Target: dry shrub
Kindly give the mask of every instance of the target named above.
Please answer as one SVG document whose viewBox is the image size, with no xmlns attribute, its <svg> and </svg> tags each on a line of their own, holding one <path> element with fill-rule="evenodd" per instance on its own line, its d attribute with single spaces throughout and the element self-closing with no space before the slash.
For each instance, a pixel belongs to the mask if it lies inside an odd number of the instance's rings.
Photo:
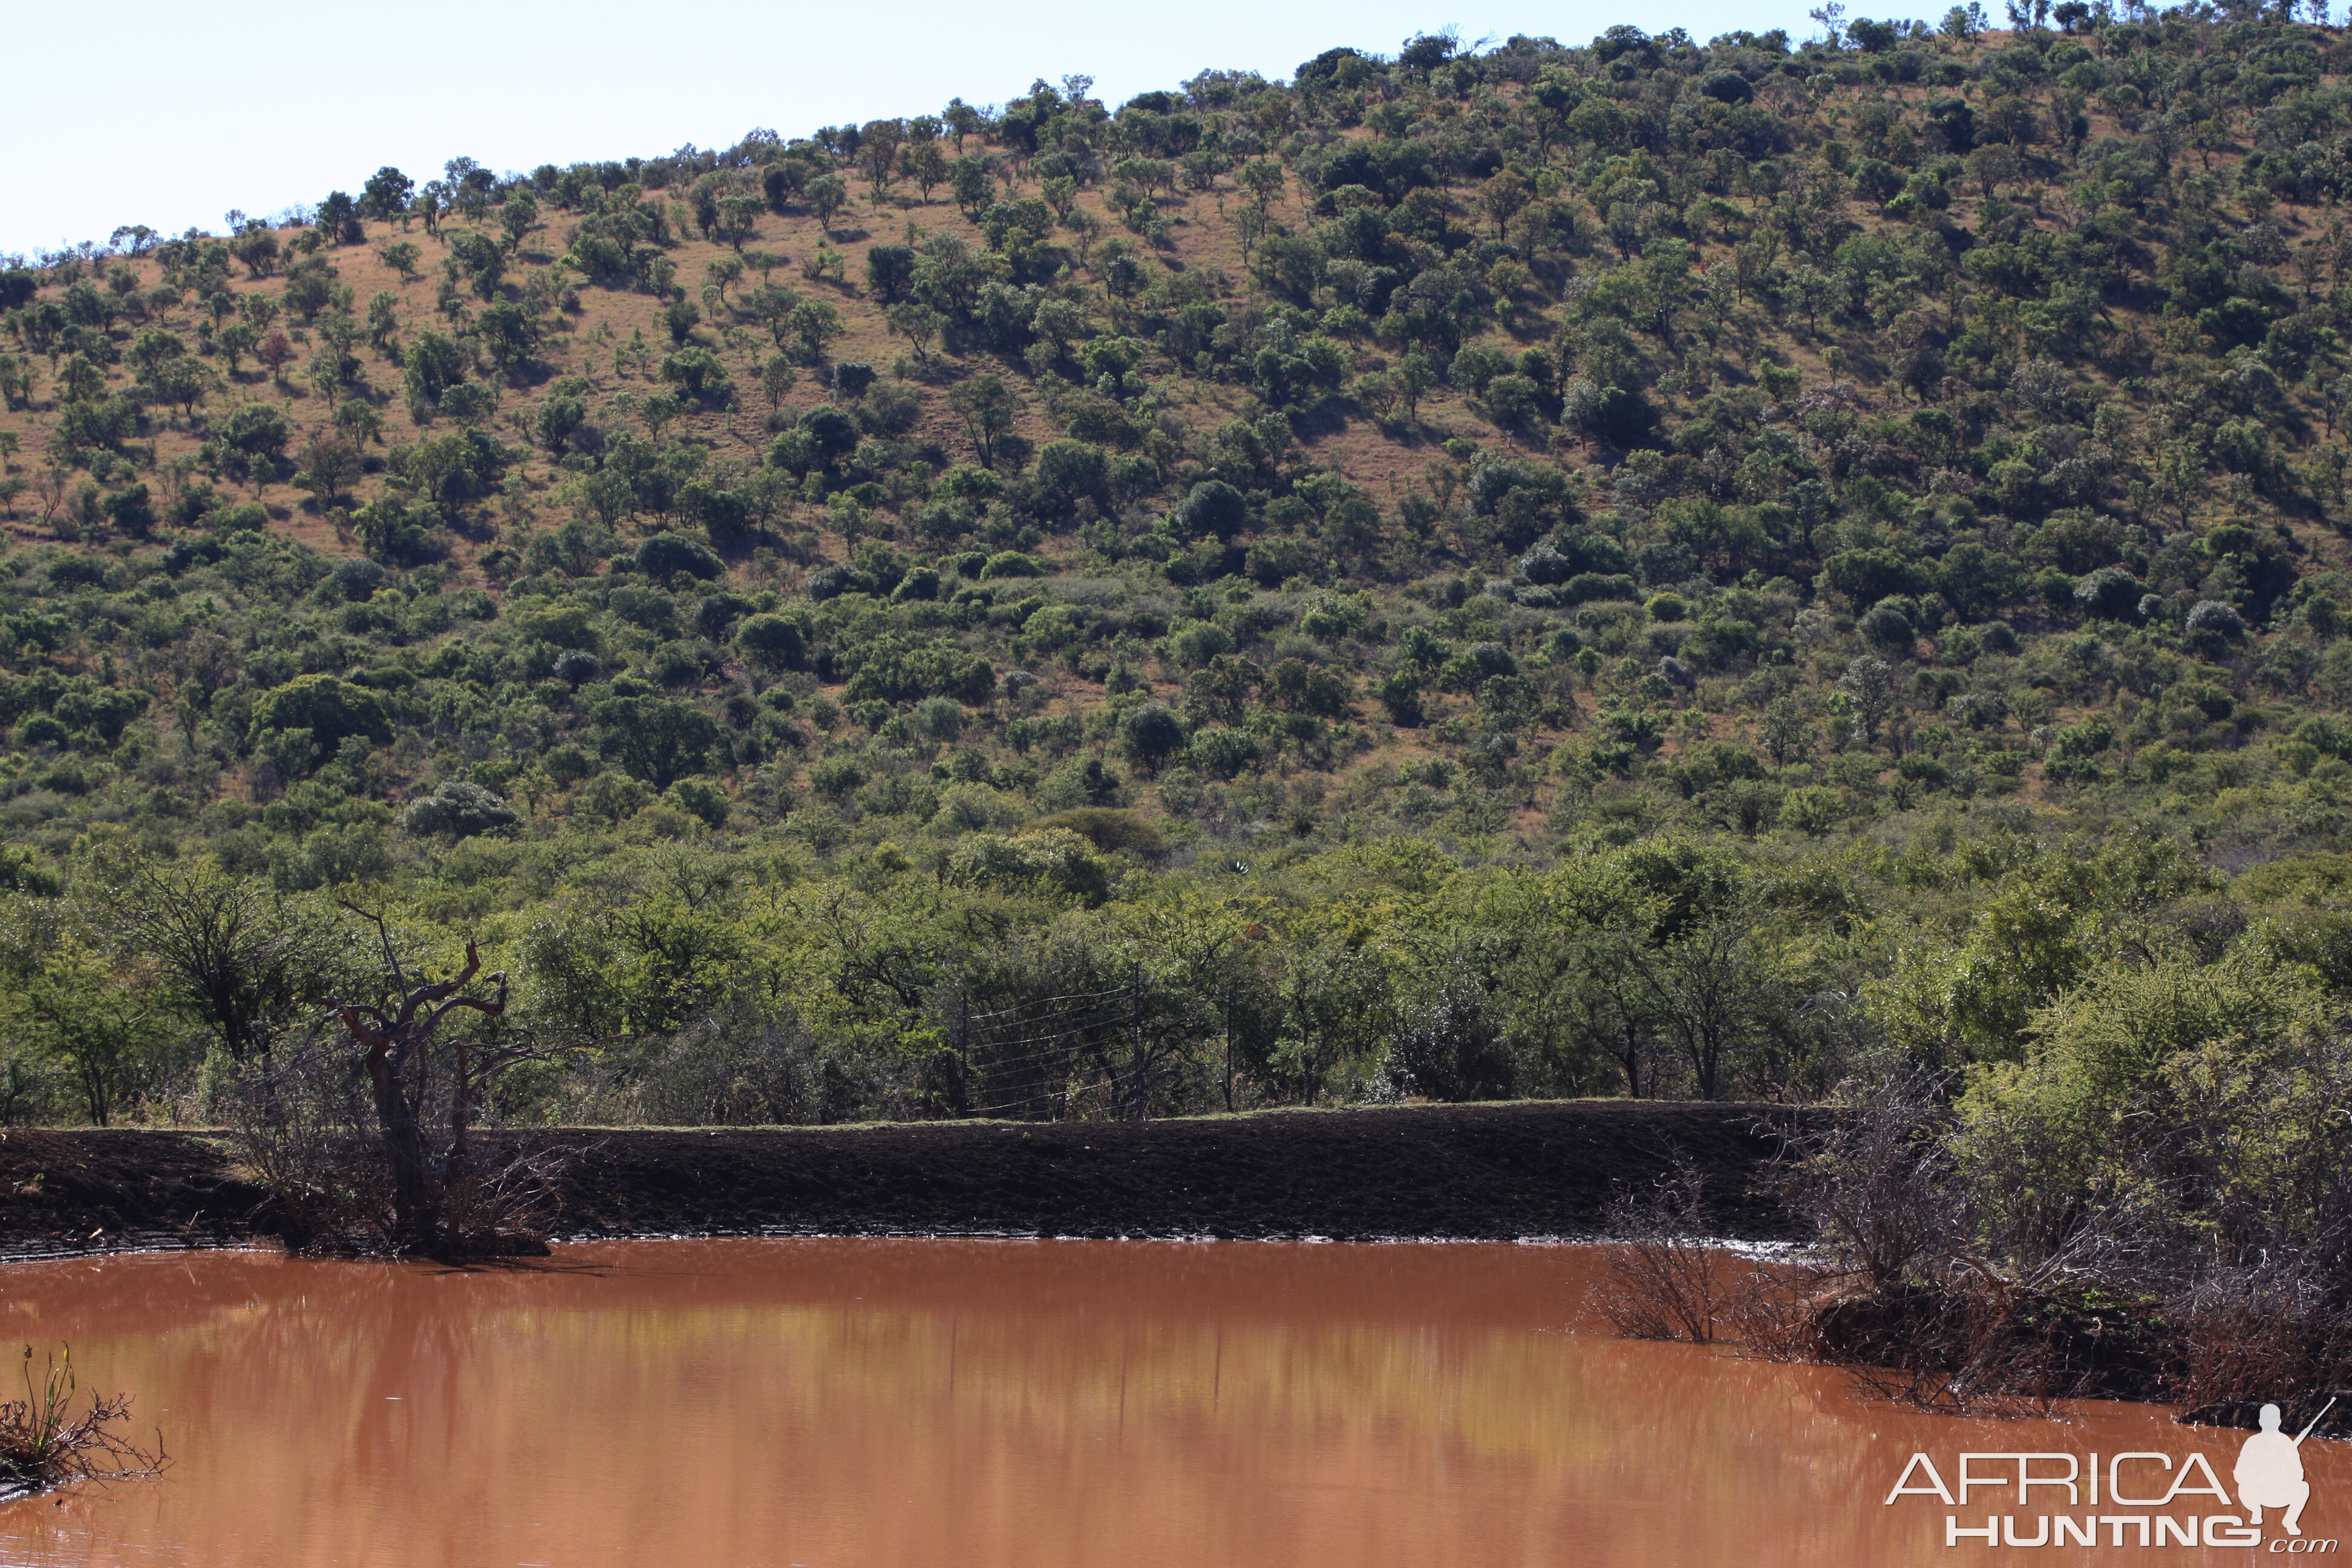
<svg viewBox="0 0 2352 1568">
<path fill-rule="evenodd" d="M 36 1383 L 31 1345 L 25 1346 L 23 1363 L 24 1399 L 0 1402 L 0 1500 L 77 1482 L 145 1479 L 160 1475 L 169 1464 L 159 1430 L 152 1453 L 138 1447 L 116 1428 L 129 1420 L 131 1399 L 127 1394 L 92 1395 L 86 1414 L 75 1419 L 70 1409 L 77 1386 L 68 1349 L 47 1359 L 44 1376 Z"/>
<path fill-rule="evenodd" d="M 2011 1412 L 2073 1391 L 2047 1342 L 2022 1327 L 2037 1299 L 1974 1256 L 1969 1206 L 1941 1135 L 1948 1123 L 1937 1079 L 1918 1073 L 1889 1085 L 1821 1135 L 1789 1167 L 1780 1185 L 1783 1201 L 1808 1225 L 1820 1248 L 1814 1266 L 1759 1280 L 1743 1315 L 1768 1329 L 1781 1352 L 1842 1366 L 1872 1394 L 1922 1409 L 1990 1414 Z"/>
<path fill-rule="evenodd" d="M 2048 1287 L 2070 1278 L 2102 1246 L 2102 1233 L 2085 1226 L 2027 1270 L 2004 1272 L 1979 1256 L 1979 1220 L 1951 1163 L 1942 1081 L 1923 1072 L 1892 1082 L 1823 1132 L 1789 1142 L 1796 1152 L 1779 1178 L 1780 1197 L 1815 1239 L 1808 1258 L 1755 1268 L 1744 1280 L 1732 1311 L 1732 1324 L 1752 1352 L 1769 1359 L 1813 1361 L 1841 1366 L 1871 1394 L 1927 1411 L 2015 1415 L 2046 1409 L 2050 1401 L 2091 1392 L 2099 1380 L 2099 1346 L 2086 1343 L 2083 1317 L 2052 1297 Z"/>
<path fill-rule="evenodd" d="M 2184 1421 L 2252 1427 L 2262 1403 L 2279 1403 L 2292 1416 L 2299 1414 L 2287 1396 L 2290 1390 L 2342 1392 L 2352 1380 L 2352 1324 L 2342 1300 L 2307 1265 L 2296 1260 L 2216 1273 L 2173 1301 L 2169 1315 L 2181 1325 L 2176 1341 L 2177 1359 L 2167 1394 L 2188 1409 Z M 2329 1435 L 2352 1426 L 2352 1411 L 2340 1405 Z M 2321 1398 L 2315 1393 L 2303 1417 L 2317 1414 Z"/>
<path fill-rule="evenodd" d="M 1775 1258 L 1761 1261 L 1740 1277 L 1729 1305 L 1729 1324 L 1746 1353 L 1759 1360 L 1788 1363 L 1824 1360 L 1817 1328 L 1823 1289 L 1834 1290 L 1835 1271 L 1812 1263 Z"/>
<path fill-rule="evenodd" d="M 222 1090 L 233 1144 L 245 1172 L 268 1194 L 265 1215 L 289 1246 L 299 1250 L 371 1250 L 362 1245 L 392 1210 L 392 1184 L 388 1167 L 367 1121 L 362 1086 L 355 1071 L 312 1038 L 290 1043 Z"/>
<path fill-rule="evenodd" d="M 2012 1415 L 2046 1414 L 2053 1401 L 2088 1393 L 2086 1375 L 2069 1354 L 2065 1342 L 2037 1331 L 2027 1320 L 2039 1300 L 1992 1277 L 1943 1280 L 1815 1300 L 1813 1330 L 1818 1359 L 1841 1366 L 1867 1394 L 1919 1409 L 1951 1414 Z"/>
<path fill-rule="evenodd" d="M 2198 1058 L 2174 1074 L 2214 1102 L 2116 1136 L 2084 1174 L 2081 1151 L 2053 1145 L 2048 1116 L 1973 1100 L 1955 1117 L 1948 1080 L 1919 1071 L 1880 1086 L 1816 1132 L 1781 1131 L 1790 1152 L 1777 1182 L 1783 1205 L 1812 1237 L 1805 1256 L 1749 1268 L 1726 1299 L 1702 1246 L 1696 1177 L 1687 1170 L 1617 1206 L 1604 1314 L 1625 1335 L 1708 1341 L 1722 1328 L 1761 1357 L 1838 1365 L 1868 1394 L 1927 1411 L 2004 1415 L 2045 1412 L 2054 1400 L 2095 1396 L 2169 1400 L 2190 1407 L 2189 1420 L 2250 1426 L 2261 1404 L 2307 1391 L 2304 1417 L 2316 1415 L 2325 1394 L 2343 1394 L 2342 1429 L 2352 1432 L 2352 1163 L 2343 1156 L 2335 1099 L 2319 1103 L 2296 1074 L 2262 1062 Z M 2332 1065 L 2352 1049 L 2329 1037 L 2315 1082 L 2352 1080 Z"/>
<path fill-rule="evenodd" d="M 1820 1246 L 1830 1273 L 1876 1289 L 1888 1289 L 1962 1249 L 1967 1215 L 1939 1136 L 1948 1121 L 1940 1102 L 1941 1081 L 1917 1074 L 1887 1087 L 1866 1105 L 1843 1114 L 1827 1129 L 1805 1137 L 1784 1130 L 1782 1145 L 1790 1152 L 1775 1183 L 1781 1203 Z"/>
<path fill-rule="evenodd" d="M 394 1182 L 381 1134 L 373 1126 L 366 1085 L 350 1058 L 314 1037 L 290 1043 L 226 1090 L 232 1140 L 241 1165 L 269 1194 L 262 1215 L 289 1247 L 298 1251 L 391 1254 L 415 1249 L 396 1223 Z M 543 1237 L 560 1214 L 560 1176 L 581 1151 L 567 1146 L 477 1137 L 459 1150 L 445 1137 L 433 1153 L 448 1173 L 441 1190 L 437 1251 L 464 1256 L 531 1255 L 545 1252 Z"/>
<path fill-rule="evenodd" d="M 1707 1244 L 1704 1223 L 1703 1176 L 1687 1159 L 1677 1159 L 1673 1173 L 1655 1181 L 1647 1191 L 1617 1193 L 1608 1213 L 1612 1241 L 1607 1256 L 1608 1279 L 1594 1304 L 1620 1335 L 1631 1338 L 1711 1342 L 1730 1299 L 1717 1250 Z"/>
</svg>

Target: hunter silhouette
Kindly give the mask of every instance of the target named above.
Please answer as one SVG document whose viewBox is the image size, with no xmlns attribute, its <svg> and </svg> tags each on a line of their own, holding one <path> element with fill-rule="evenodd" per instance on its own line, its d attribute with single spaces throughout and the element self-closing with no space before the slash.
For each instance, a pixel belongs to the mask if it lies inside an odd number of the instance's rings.
<svg viewBox="0 0 2352 1568">
<path fill-rule="evenodd" d="M 2291 1438 L 2281 1431 L 2281 1411 L 2275 1404 L 2265 1404 L 2258 1414 L 2261 1430 L 2246 1438 L 2233 1469 L 2242 1504 L 2251 1510 L 2248 1523 L 2260 1526 L 2263 1508 L 2284 1509 L 2283 1526 L 2290 1536 L 2300 1536 L 2299 1517 L 2309 1500 L 2311 1488 L 2304 1474 L 2298 1446 L 2317 1423 L 2317 1417 L 2299 1435 Z"/>
</svg>

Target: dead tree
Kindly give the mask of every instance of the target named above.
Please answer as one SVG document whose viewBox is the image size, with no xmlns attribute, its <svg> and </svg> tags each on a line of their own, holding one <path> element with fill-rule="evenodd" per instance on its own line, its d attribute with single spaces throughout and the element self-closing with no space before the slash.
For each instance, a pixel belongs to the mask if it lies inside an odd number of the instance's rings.
<svg viewBox="0 0 2352 1568">
<path fill-rule="evenodd" d="M 379 1139 L 393 1178 L 394 1242 L 404 1247 L 440 1250 L 475 1246 L 468 1216 L 452 1216 L 449 1200 L 478 1174 L 469 1169 L 468 1134 L 471 1121 L 494 1078 L 516 1063 L 549 1055 L 528 1040 L 495 1045 L 456 1032 L 445 1042 L 439 1032 L 451 1013 L 463 1008 L 497 1019 L 506 1010 L 508 984 L 503 972 L 485 977 L 496 992 L 487 996 L 470 992 L 481 967 L 478 951 L 469 939 L 463 970 L 453 978 L 434 983 L 412 978 L 402 965 L 383 919 L 376 913 L 344 905 L 376 929 L 392 995 L 384 1006 L 353 1003 L 334 1004 L 327 1016 L 340 1021 L 365 1053 L 362 1060 L 372 1089 Z"/>
</svg>

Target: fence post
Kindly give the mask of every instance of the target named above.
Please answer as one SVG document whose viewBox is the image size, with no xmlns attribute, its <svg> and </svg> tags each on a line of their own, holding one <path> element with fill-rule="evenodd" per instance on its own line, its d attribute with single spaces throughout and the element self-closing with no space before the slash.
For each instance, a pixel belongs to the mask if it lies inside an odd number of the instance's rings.
<svg viewBox="0 0 2352 1568">
<path fill-rule="evenodd" d="M 960 1118 L 971 1115 L 971 1021 L 968 993 L 960 988 L 958 992 L 959 1019 L 957 1065 L 954 1076 L 957 1114 Z"/>
<path fill-rule="evenodd" d="M 1132 1029 L 1133 1035 L 1132 1056 L 1134 1069 L 1131 1076 L 1135 1099 L 1135 1120 L 1149 1120 L 1149 1061 L 1143 1029 L 1141 966 L 1139 962 L 1133 966 L 1131 986 Z"/>
<path fill-rule="evenodd" d="M 1232 1024 L 1234 993 L 1233 984 L 1229 982 L 1225 993 L 1223 1015 L 1223 1093 L 1228 1114 L 1234 1112 L 1234 1084 L 1233 1062 Z"/>
</svg>

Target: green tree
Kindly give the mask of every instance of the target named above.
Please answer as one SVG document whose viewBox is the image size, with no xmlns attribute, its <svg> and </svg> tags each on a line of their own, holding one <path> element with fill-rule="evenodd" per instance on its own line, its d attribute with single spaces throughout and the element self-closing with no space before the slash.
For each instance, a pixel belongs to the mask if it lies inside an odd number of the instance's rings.
<svg viewBox="0 0 2352 1568">
<path fill-rule="evenodd" d="M 814 364 L 822 363 L 828 343 L 845 331 L 837 308 L 829 301 L 821 300 L 801 300 L 792 307 L 787 319 L 789 335 L 799 342 L 805 362 Z"/>
<path fill-rule="evenodd" d="M 994 197 L 994 184 L 987 159 L 976 156 L 959 156 L 948 168 L 948 178 L 951 195 L 959 208 L 968 219 L 974 218 L 992 203 Z"/>
<path fill-rule="evenodd" d="M 751 660 L 771 668 L 794 669 L 802 667 L 806 652 L 806 638 L 799 624 L 782 616 L 762 614 L 746 617 L 736 628 L 735 644 Z"/>
<path fill-rule="evenodd" d="M 539 205 L 528 191 L 517 191 L 508 198 L 499 210 L 500 225 L 509 256 L 519 253 L 521 243 L 539 224 L 541 216 Z"/>
<path fill-rule="evenodd" d="M 866 264 L 867 282 L 874 291 L 886 304 L 895 302 L 904 296 L 913 280 L 917 258 L 913 247 L 905 245 L 878 244 L 869 247 Z"/>
<path fill-rule="evenodd" d="M 1717 1099 L 1729 1080 L 1751 1073 L 1776 1043 L 1792 1034 L 1797 1005 L 1756 912 L 1736 908 L 1691 925 L 1658 945 L 1634 950 L 1633 962 L 1664 1030 L 1678 1048 L 1700 1100 Z"/>
<path fill-rule="evenodd" d="M 396 357 L 394 338 L 399 327 L 396 298 L 387 291 L 379 291 L 370 298 L 367 317 L 367 335 L 371 347 L 387 357 Z"/>
<path fill-rule="evenodd" d="M 1865 654 L 1853 661 L 1837 683 L 1836 696 L 1844 703 L 1854 738 L 1874 745 L 1881 729 L 1896 700 L 1895 670 L 1885 661 Z"/>
<path fill-rule="evenodd" d="M 770 396 L 772 409 L 780 409 L 783 400 L 790 394 L 797 380 L 797 374 L 789 358 L 781 352 L 769 356 L 761 365 L 761 389 Z"/>
<path fill-rule="evenodd" d="M 760 198 L 740 195 L 722 197 L 719 203 L 719 222 L 716 230 L 717 236 L 740 254 L 746 241 L 758 237 L 758 220 L 764 204 Z"/>
<path fill-rule="evenodd" d="M 151 378 L 151 387 L 158 399 L 181 407 L 184 418 L 193 418 L 196 407 L 216 387 L 217 380 L 211 370 L 198 358 L 184 355 L 158 366 Z"/>
<path fill-rule="evenodd" d="M 57 384 L 61 401 L 71 403 L 95 400 L 104 395 L 106 384 L 105 371 L 84 355 L 77 353 L 68 357 L 58 373 Z"/>
<path fill-rule="evenodd" d="M 361 452 L 352 441 L 340 434 L 317 436 L 305 445 L 299 456 L 299 468 L 292 480 L 296 487 L 317 494 L 321 503 L 330 508 L 336 506 L 364 470 Z"/>
<path fill-rule="evenodd" d="M 249 472 L 266 476 L 280 458 L 292 434 L 292 427 L 282 412 L 263 403 L 248 403 L 235 409 L 216 428 L 216 438 L 226 452 L 241 459 Z"/>
<path fill-rule="evenodd" d="M 387 165 L 381 168 L 363 184 L 358 208 L 364 216 L 377 222 L 406 217 L 415 183 L 395 167 Z"/>
<path fill-rule="evenodd" d="M 335 415 L 336 428 L 355 446 L 372 443 L 381 445 L 383 441 L 383 416 L 373 405 L 361 399 L 354 398 L 347 400 L 338 406 Z"/>
<path fill-rule="evenodd" d="M 475 329 L 482 348 L 500 373 L 512 379 L 529 364 L 541 342 L 541 325 L 535 313 L 522 305 L 500 300 L 485 307 L 476 319 Z"/>
<path fill-rule="evenodd" d="M 847 185 L 838 175 L 827 174 L 811 182 L 805 193 L 805 199 L 817 217 L 822 230 L 829 234 L 833 226 L 832 220 L 847 204 L 849 197 Z"/>
<path fill-rule="evenodd" d="M 1244 163 L 1236 175 L 1237 182 L 1249 195 L 1255 206 L 1263 214 L 1271 202 L 1281 195 L 1286 182 L 1286 176 L 1278 163 L 1272 159 L 1260 157 Z"/>
<path fill-rule="evenodd" d="M 986 121 L 981 113 L 958 97 L 950 100 L 941 117 L 946 128 L 954 137 L 958 153 L 961 154 L 967 136 L 981 133 Z"/>
<path fill-rule="evenodd" d="M 723 303 L 727 288 L 740 280 L 744 274 L 745 261 L 741 256 L 730 255 L 717 259 L 709 264 L 706 269 Z"/>
<path fill-rule="evenodd" d="M 161 861 L 143 856 L 101 855 L 74 891 L 119 973 L 126 965 L 152 965 L 162 993 L 211 1031 L 218 1047 L 235 1061 L 247 1061 L 268 1052 L 282 1031 L 304 1016 L 342 962 L 341 940 L 331 922 L 308 903 L 271 891 L 265 884 L 221 872 L 206 861 Z"/>
<path fill-rule="evenodd" d="M 590 718 L 597 727 L 601 751 L 633 777 L 663 791 L 681 778 L 703 771 L 719 731 L 711 718 L 692 705 L 674 700 L 639 697 L 614 697 L 593 708 Z"/>
<path fill-rule="evenodd" d="M 187 348 L 181 339 L 161 329 L 150 328 L 138 333 L 125 356 L 143 378 L 152 378 L 156 368 L 165 362 L 184 355 Z"/>
<path fill-rule="evenodd" d="M 382 698 L 373 689 L 324 674 L 300 675 L 264 693 L 252 709 L 250 734 L 256 740 L 273 731 L 305 730 L 322 748 L 338 748 L 345 739 L 362 738 L 383 744 L 391 739 L 390 723 Z"/>
<path fill-rule="evenodd" d="M 983 374 L 959 383 L 949 394 L 950 407 L 962 421 L 982 466 L 992 468 L 1000 443 L 1014 430 L 1020 410 L 1019 399 L 1002 377 L 992 374 Z"/>
<path fill-rule="evenodd" d="M 417 332 L 403 357 L 406 384 L 411 402 L 436 399 L 441 392 L 465 379 L 472 368 L 472 357 L 454 338 L 429 327 Z"/>
<path fill-rule="evenodd" d="M 1408 418 L 1418 420 L 1418 404 L 1436 386 L 1438 379 L 1434 364 L 1426 355 L 1416 350 L 1406 353 L 1400 358 L 1393 375 L 1397 395 L 1404 406 Z"/>
<path fill-rule="evenodd" d="M 922 202 L 929 204 L 932 190 L 949 179 L 949 162 L 936 142 L 929 139 L 908 144 L 900 152 L 900 174 L 919 186 Z"/>
<path fill-rule="evenodd" d="M 1174 710 L 1160 703 L 1147 702 L 1131 710 L 1121 722 L 1121 738 L 1129 752 L 1154 773 L 1169 758 L 1182 750 L 1188 741 L 1181 720 Z"/>
<path fill-rule="evenodd" d="M 470 228 L 455 230 L 447 238 L 449 260 L 470 279 L 477 297 L 488 300 L 497 298 L 508 261 L 508 250 L 487 235 Z"/>
<path fill-rule="evenodd" d="M 236 378 L 241 359 L 254 353 L 260 341 L 260 330 L 242 321 L 231 322 L 222 327 L 215 336 L 215 341 L 224 355 L 227 358 L 229 376 Z"/>
<path fill-rule="evenodd" d="M 929 361 L 932 347 L 939 340 L 945 325 L 944 319 L 935 310 L 918 300 L 903 300 L 889 307 L 886 312 L 886 324 L 891 332 L 904 338 L 920 361 Z"/>
<path fill-rule="evenodd" d="M 257 222 L 246 226 L 230 242 L 230 253 L 247 267 L 249 279 L 257 279 L 274 271 L 280 254 L 280 246 L 267 224 Z"/>
<path fill-rule="evenodd" d="M 793 335 L 792 313 L 800 302 L 797 293 L 789 287 L 763 283 L 746 297 L 740 308 L 743 312 L 764 326 L 770 332 L 778 350 L 785 349 Z"/>
<path fill-rule="evenodd" d="M 722 405 L 731 398 L 732 382 L 722 361 L 709 349 L 690 345 L 663 357 L 657 371 L 662 382 L 677 386 L 685 395 L 705 405 Z"/>
<path fill-rule="evenodd" d="M 155 1047 L 155 1012 L 144 984 L 145 965 L 128 971 L 68 934 L 56 945 L 14 1000 L 15 1032 L 63 1070 L 74 1086 L 91 1123 L 102 1128 L 143 1083 Z"/>
</svg>

